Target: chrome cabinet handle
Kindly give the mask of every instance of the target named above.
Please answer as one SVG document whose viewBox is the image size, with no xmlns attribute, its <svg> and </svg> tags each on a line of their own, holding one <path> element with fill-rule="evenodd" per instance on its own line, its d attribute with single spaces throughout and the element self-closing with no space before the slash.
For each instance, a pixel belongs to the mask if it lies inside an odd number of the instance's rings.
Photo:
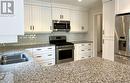
<svg viewBox="0 0 130 83">
<path fill-rule="evenodd" d="M 52 30 L 52 26 L 50 26 L 50 30 Z"/>
<path fill-rule="evenodd" d="M 49 48 L 47 49 L 51 49 L 53 48 Z"/>
<path fill-rule="evenodd" d="M 52 65 L 52 63 L 47 64 L 50 65 Z"/>
<path fill-rule="evenodd" d="M 81 29 L 84 30 L 84 26 L 82 26 Z"/>
<path fill-rule="evenodd" d="M 62 19 L 62 16 L 60 14 L 60 19 Z"/>
<path fill-rule="evenodd" d="M 92 56 L 87 56 L 90 58 Z"/>
<path fill-rule="evenodd" d="M 62 15 L 62 19 L 64 19 L 64 15 Z"/>
<path fill-rule="evenodd" d="M 52 54 L 47 55 L 50 56 L 52 56 Z"/>
<path fill-rule="evenodd" d="M 62 15 L 60 15 L 60 19 L 63 19 L 65 17 Z"/>
<path fill-rule="evenodd" d="M 43 57 L 41 56 L 37 56 L 37 58 Z"/>
<path fill-rule="evenodd" d="M 89 44 L 87 45 L 92 45 L 90 44 Z"/>
<path fill-rule="evenodd" d="M 35 49 L 39 51 L 43 49 Z"/>
<path fill-rule="evenodd" d="M 33 31 L 35 29 L 34 25 L 33 27 Z"/>
<path fill-rule="evenodd" d="M 82 46 L 85 46 L 83 43 Z"/>
<path fill-rule="evenodd" d="M 30 30 L 32 30 L 32 26 L 30 26 Z"/>
</svg>

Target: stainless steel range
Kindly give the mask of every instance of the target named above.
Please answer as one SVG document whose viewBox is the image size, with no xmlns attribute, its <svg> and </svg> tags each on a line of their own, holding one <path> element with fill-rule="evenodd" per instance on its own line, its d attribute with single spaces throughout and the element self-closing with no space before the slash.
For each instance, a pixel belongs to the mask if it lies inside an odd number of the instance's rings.
<svg viewBox="0 0 130 83">
<path fill-rule="evenodd" d="M 57 64 L 67 62 L 73 61 L 74 59 L 74 44 L 70 42 L 67 42 L 66 40 L 66 36 L 50 36 L 49 41 L 50 39 L 50 44 L 55 44 L 56 46 L 56 62 Z"/>
</svg>

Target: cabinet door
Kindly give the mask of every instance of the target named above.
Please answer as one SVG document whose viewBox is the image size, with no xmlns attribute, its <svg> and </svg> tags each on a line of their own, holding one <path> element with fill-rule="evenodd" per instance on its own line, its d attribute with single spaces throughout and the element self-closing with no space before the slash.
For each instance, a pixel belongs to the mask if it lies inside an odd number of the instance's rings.
<svg viewBox="0 0 130 83">
<path fill-rule="evenodd" d="M 82 19 L 81 24 L 81 28 L 80 28 L 82 32 L 87 32 L 88 30 L 88 13 L 86 12 L 82 12 L 81 15 L 81 21 Z"/>
<path fill-rule="evenodd" d="M 32 5 L 25 5 L 25 32 L 34 32 L 38 33 L 43 32 L 43 33 L 46 32 L 51 32 L 50 28 L 52 25 L 51 12 L 51 8 L 47 7 L 44 7 Z"/>
<path fill-rule="evenodd" d="M 114 1 L 110 1 L 103 4 L 103 36 L 108 36 L 111 37 L 109 36 L 113 37 L 114 35 L 115 21 L 115 5 Z"/>
<path fill-rule="evenodd" d="M 80 30 L 80 26 L 81 18 L 80 20 L 81 16 L 79 11 L 71 11 L 71 16 L 70 14 L 71 18 L 71 32 L 80 32 L 81 28 Z"/>
<path fill-rule="evenodd" d="M 110 39 L 104 39 L 103 50 L 103 56 L 101 56 L 105 59 L 111 60 L 114 61 L 114 40 Z"/>
<path fill-rule="evenodd" d="M 129 13 L 130 11 L 130 0 L 116 0 L 116 13 L 118 14 L 125 13 Z"/>
<path fill-rule="evenodd" d="M 41 26 L 41 20 L 40 19 L 44 17 L 41 17 L 41 7 L 37 6 L 30 6 L 32 7 L 31 16 L 32 20 L 33 30 L 35 32 L 40 32 L 42 30 L 40 24 Z"/>
<path fill-rule="evenodd" d="M 42 6 L 41 11 L 40 15 L 41 13 L 40 17 L 41 15 L 40 20 L 41 20 L 40 25 L 41 25 L 40 28 L 41 26 L 41 31 L 44 32 L 51 32 L 52 30 L 51 31 L 52 23 L 51 12 L 51 8 L 47 7 L 43 7 Z"/>
<path fill-rule="evenodd" d="M 57 8 L 52 8 L 52 14 L 53 20 L 70 20 L 70 10 L 69 9 Z"/>
<path fill-rule="evenodd" d="M 61 15 L 62 13 L 61 8 L 52 8 L 52 16 L 53 20 L 60 20 L 61 19 Z"/>
<path fill-rule="evenodd" d="M 70 10 L 68 9 L 61 9 L 62 13 L 60 14 L 63 15 L 63 19 L 60 20 L 66 20 L 70 21 Z"/>
<path fill-rule="evenodd" d="M 31 32 L 32 30 L 32 24 L 31 20 L 32 22 L 31 13 L 31 6 L 29 5 L 25 5 L 24 8 L 24 24 L 25 30 L 24 28 L 25 32 Z"/>
<path fill-rule="evenodd" d="M 72 11 L 71 14 L 70 18 L 71 16 L 71 32 L 87 32 L 88 30 L 88 13 L 86 12 L 76 11 Z"/>
</svg>

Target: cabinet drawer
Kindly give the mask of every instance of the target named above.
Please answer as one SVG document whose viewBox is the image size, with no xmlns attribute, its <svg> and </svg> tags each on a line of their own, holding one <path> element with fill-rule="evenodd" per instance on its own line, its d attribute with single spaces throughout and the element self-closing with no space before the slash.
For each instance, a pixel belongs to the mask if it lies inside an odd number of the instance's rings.
<svg viewBox="0 0 130 83">
<path fill-rule="evenodd" d="M 83 44 L 79 44 L 79 46 L 85 47 L 88 46 L 92 46 L 92 43 L 81 43 Z"/>
<path fill-rule="evenodd" d="M 84 44 L 79 44 L 75 45 L 77 48 L 82 50 L 85 49 L 92 49 L 92 43 L 82 43 Z"/>
<path fill-rule="evenodd" d="M 82 53 L 91 52 L 92 52 L 92 49 L 80 49 L 79 51 Z"/>
<path fill-rule="evenodd" d="M 45 47 L 45 50 L 52 51 L 56 50 L 55 49 L 55 46 L 50 46 L 52 47 Z"/>
<path fill-rule="evenodd" d="M 42 58 L 42 60 L 46 60 L 55 58 L 55 54 L 38 54 L 40 55 L 36 54 L 38 55 L 33 55 L 34 58 Z"/>
<path fill-rule="evenodd" d="M 85 56 L 90 57 L 92 56 L 92 52 L 88 52 L 84 54 L 81 54 L 81 58 L 83 55 L 83 57 L 87 57 Z"/>
<path fill-rule="evenodd" d="M 81 56 L 80 55 L 79 60 L 87 59 L 89 57 L 87 56 Z"/>
<path fill-rule="evenodd" d="M 55 54 L 55 46 L 51 47 L 43 47 L 37 48 L 33 48 L 33 55 L 38 55 L 43 54 L 41 55 L 46 54 Z"/>
<path fill-rule="evenodd" d="M 39 54 L 43 54 L 45 51 L 45 49 L 43 48 L 34 48 L 33 51 L 33 55 Z"/>
<path fill-rule="evenodd" d="M 89 55 L 90 56 L 84 55 L 83 55 L 79 57 L 80 60 L 85 59 L 93 57 Z"/>
<path fill-rule="evenodd" d="M 50 66 L 55 65 L 55 59 L 50 59 L 52 60 L 42 61 L 35 61 L 42 66 Z"/>
</svg>

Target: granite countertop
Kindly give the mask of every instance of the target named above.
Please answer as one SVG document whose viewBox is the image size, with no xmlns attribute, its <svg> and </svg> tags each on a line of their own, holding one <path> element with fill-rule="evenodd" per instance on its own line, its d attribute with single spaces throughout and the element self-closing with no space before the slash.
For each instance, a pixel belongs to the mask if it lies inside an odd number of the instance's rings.
<svg viewBox="0 0 130 83">
<path fill-rule="evenodd" d="M 93 43 L 93 41 L 71 41 L 75 44 L 82 43 Z"/>
<path fill-rule="evenodd" d="M 0 72 L 9 72 L 13 73 L 14 77 L 14 83 L 130 83 L 130 66 L 122 64 L 115 62 L 110 61 L 96 57 L 88 59 L 87 59 L 74 62 L 70 62 L 56 65 L 48 67 L 46 67 L 42 65 L 38 64 L 33 61 L 22 63 L 15 64 L 11 65 L 0 66 Z"/>
</svg>

